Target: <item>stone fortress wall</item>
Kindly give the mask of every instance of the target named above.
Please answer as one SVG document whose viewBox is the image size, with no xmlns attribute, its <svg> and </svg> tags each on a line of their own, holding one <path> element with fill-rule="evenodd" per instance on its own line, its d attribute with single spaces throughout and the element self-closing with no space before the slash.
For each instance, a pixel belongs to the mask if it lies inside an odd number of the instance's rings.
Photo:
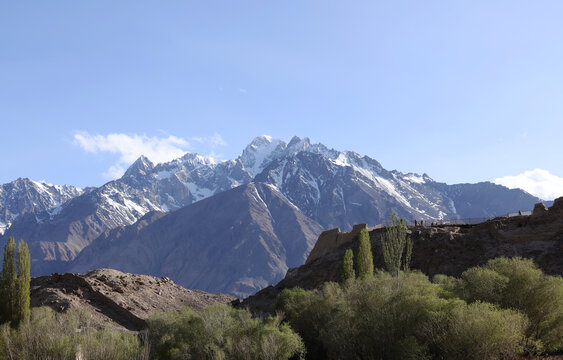
<svg viewBox="0 0 563 360">
<path fill-rule="evenodd" d="M 305 264 L 309 264 L 314 260 L 320 258 L 338 248 L 353 241 L 359 234 L 362 229 L 366 229 L 370 231 L 384 227 L 380 224 L 370 227 L 366 224 L 356 224 L 350 232 L 341 232 L 339 228 L 328 230 L 321 233 L 314 247 L 306 260 Z M 563 196 L 554 200 L 553 204 L 548 210 L 544 203 L 537 203 L 532 211 L 522 212 L 516 213 L 522 215 L 509 214 L 505 216 L 494 218 L 495 219 L 508 219 L 511 221 L 517 221 L 523 217 L 532 219 L 555 213 L 563 212 Z M 447 224 L 433 226 L 451 226 Z M 431 220 L 424 223 L 428 226 Z M 467 224 L 467 226 L 476 226 L 473 224 Z M 455 226 L 461 226 L 458 222 Z"/>
</svg>

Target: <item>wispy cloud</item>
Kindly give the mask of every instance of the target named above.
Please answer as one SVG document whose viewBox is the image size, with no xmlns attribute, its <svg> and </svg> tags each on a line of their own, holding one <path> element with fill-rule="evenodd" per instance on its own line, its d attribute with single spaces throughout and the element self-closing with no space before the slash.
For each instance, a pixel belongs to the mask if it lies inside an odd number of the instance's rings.
<svg viewBox="0 0 563 360">
<path fill-rule="evenodd" d="M 107 152 L 119 155 L 118 162 L 110 167 L 103 175 L 107 179 L 114 179 L 120 177 L 124 172 L 126 167 L 136 160 L 139 156 L 143 155 L 149 158 L 152 162 L 157 163 L 165 162 L 182 156 L 187 150 L 189 146 L 189 142 L 182 138 L 171 135 L 160 137 L 134 134 L 132 135 L 116 133 L 105 135 L 98 134 L 94 135 L 84 131 L 74 133 L 74 144 L 80 146 L 84 151 L 92 153 Z"/>
<path fill-rule="evenodd" d="M 213 135 L 206 137 L 194 137 L 190 140 L 192 140 L 201 144 L 205 144 L 212 148 L 214 148 L 227 145 L 227 142 L 223 139 L 221 135 L 217 133 L 214 133 Z"/>
<path fill-rule="evenodd" d="M 195 143 L 198 143 L 200 148 L 201 147 L 206 150 L 205 152 L 209 158 L 215 160 L 219 160 L 223 158 L 223 156 L 221 153 L 217 153 L 216 150 L 219 147 L 223 147 L 228 145 L 226 141 L 222 137 L 219 133 L 214 133 L 213 135 L 205 137 L 193 137 L 189 140 Z"/>
<path fill-rule="evenodd" d="M 498 184 L 503 185 L 509 188 L 520 188 L 544 200 L 552 200 L 560 196 L 563 196 L 563 177 L 559 177 L 546 170 L 538 168 L 515 176 L 507 176 L 495 179 L 494 182 Z"/>
</svg>

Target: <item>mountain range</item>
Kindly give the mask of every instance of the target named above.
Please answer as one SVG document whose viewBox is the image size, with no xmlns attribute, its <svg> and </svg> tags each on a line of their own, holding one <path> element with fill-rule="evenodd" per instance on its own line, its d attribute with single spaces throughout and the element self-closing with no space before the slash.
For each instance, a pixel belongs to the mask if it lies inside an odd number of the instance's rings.
<svg viewBox="0 0 563 360">
<path fill-rule="evenodd" d="M 0 242 L 11 236 L 25 239 L 30 246 L 33 275 L 108 267 L 123 271 L 169 277 L 182 286 L 214 292 L 223 292 L 243 297 L 282 279 L 287 269 L 303 263 L 322 230 L 337 227 L 347 231 L 356 223 L 375 224 L 385 222 L 391 211 L 406 219 L 431 220 L 492 217 L 510 212 L 530 209 L 541 200 L 519 189 L 509 189 L 489 182 L 450 185 L 436 182 L 427 175 L 385 170 L 376 160 L 352 151 L 339 151 L 294 136 L 289 143 L 266 136 L 259 136 L 252 141 L 236 159 L 218 162 L 198 154 L 190 153 L 167 163 L 155 164 L 143 156 L 133 163 L 122 177 L 98 187 L 82 189 L 71 186 L 58 186 L 22 179 L 0 186 Z"/>
</svg>

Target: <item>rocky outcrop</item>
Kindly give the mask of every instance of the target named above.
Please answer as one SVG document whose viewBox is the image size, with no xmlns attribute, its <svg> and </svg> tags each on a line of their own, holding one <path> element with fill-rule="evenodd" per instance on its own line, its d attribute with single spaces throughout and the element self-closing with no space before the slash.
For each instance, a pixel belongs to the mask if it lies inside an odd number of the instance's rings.
<svg viewBox="0 0 563 360">
<path fill-rule="evenodd" d="M 151 276 L 125 273 L 110 269 L 101 269 L 82 274 L 55 274 L 31 279 L 31 307 L 48 306 L 59 312 L 73 308 L 82 309 L 91 313 L 97 326 L 118 330 L 138 331 L 145 327 L 147 318 L 156 312 L 176 310 L 188 305 L 197 311 L 207 306 L 218 303 L 229 303 L 234 297 L 222 294 L 211 294 L 196 290 L 189 290 L 175 284 L 168 278 L 159 278 Z"/>
<path fill-rule="evenodd" d="M 500 217 L 475 225 L 450 225 L 409 227 L 408 231 L 413 242 L 413 251 L 411 268 L 419 270 L 430 276 L 441 274 L 457 276 L 470 267 L 481 265 L 490 259 L 502 256 L 531 258 L 544 272 L 554 275 L 563 275 L 563 197 L 555 200 L 553 206 L 541 214 L 537 212 L 531 216 Z M 314 250 L 303 266 L 288 270 L 284 279 L 275 286 L 271 286 L 244 300 L 237 306 L 247 307 L 257 312 L 266 312 L 281 290 L 298 286 L 307 289 L 313 289 L 327 281 L 338 281 L 340 268 L 345 251 L 351 248 L 355 250 L 357 245 L 357 237 L 333 230 L 323 233 L 319 239 L 320 245 L 316 245 L 315 249 L 319 248 L 318 253 Z M 370 231 L 375 267 L 384 268 L 381 244 L 381 236 L 386 228 L 378 228 Z M 348 240 L 335 242 L 334 239 Z"/>
<path fill-rule="evenodd" d="M 358 224 L 353 226 L 352 232 L 341 232 L 339 228 L 337 228 L 325 231 L 320 235 L 313 249 L 306 260 L 305 264 L 309 264 L 313 261 L 326 255 L 335 249 L 349 243 L 355 239 L 363 229 L 368 229 L 367 224 Z"/>
</svg>

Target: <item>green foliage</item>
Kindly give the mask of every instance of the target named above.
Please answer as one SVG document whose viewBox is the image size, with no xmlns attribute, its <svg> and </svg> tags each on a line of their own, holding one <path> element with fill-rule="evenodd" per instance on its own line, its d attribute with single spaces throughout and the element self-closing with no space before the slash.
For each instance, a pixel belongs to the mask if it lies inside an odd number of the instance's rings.
<svg viewBox="0 0 563 360">
<path fill-rule="evenodd" d="M 297 287 L 290 290 L 283 290 L 278 297 L 275 307 L 279 311 L 283 312 L 291 326 L 298 332 L 306 346 L 308 359 L 328 359 L 326 340 L 324 335 L 327 331 L 327 325 L 331 322 L 332 316 L 336 315 L 339 307 L 336 303 L 340 302 L 342 297 L 342 289 L 337 284 L 331 283 L 325 283 L 322 289 L 307 291 Z M 346 335 L 345 330 L 340 333 Z"/>
<path fill-rule="evenodd" d="M 429 342 L 437 351 L 439 358 L 452 359 L 490 359 L 511 357 L 522 352 L 525 338 L 524 334 L 527 324 L 527 318 L 522 314 L 513 310 L 499 309 L 492 304 L 477 302 L 468 305 L 462 302 L 458 302 L 445 312 L 436 313 L 433 320 L 427 326 L 427 335 Z"/>
<path fill-rule="evenodd" d="M 420 297 L 410 298 L 403 293 L 397 295 L 396 286 L 396 279 L 387 274 L 378 272 L 375 276 L 349 283 L 342 287 L 332 283 L 326 283 L 320 290 L 310 291 L 299 289 L 285 290 L 281 293 L 276 306 L 285 313 L 288 321 L 301 335 L 306 345 L 309 359 L 378 359 L 411 358 L 423 352 L 423 348 L 412 335 L 415 333 L 414 319 L 421 315 L 416 304 Z M 417 282 L 411 276 L 405 276 L 401 291 L 408 291 L 420 286 L 407 286 L 406 281 Z M 437 287 L 427 282 L 427 285 L 437 291 Z M 418 294 L 424 298 L 424 289 Z"/>
<path fill-rule="evenodd" d="M 299 336 L 293 332 L 287 324 L 281 324 L 281 317 L 271 317 L 263 321 L 253 318 L 248 311 L 234 309 L 226 305 L 217 305 L 206 308 L 200 315 L 189 308 L 185 308 L 180 311 L 158 314 L 149 319 L 147 331 L 151 354 L 151 358 L 158 359 L 269 359 L 288 359 L 294 356 L 302 356 L 304 352 L 304 346 Z"/>
<path fill-rule="evenodd" d="M 490 261 L 482 267 L 476 267 L 468 270 L 462 274 L 462 281 L 456 291 L 459 296 L 468 301 L 487 301 L 505 308 L 517 309 L 528 316 L 530 322 L 526 332 L 529 337 L 528 350 L 538 352 L 545 351 L 554 352 L 563 350 L 563 296 L 563 279 L 559 276 L 548 276 L 543 274 L 530 259 L 514 258 L 510 259 L 502 257 Z"/>
<path fill-rule="evenodd" d="M 432 282 L 436 284 L 440 285 L 442 294 L 440 295 L 444 298 L 448 298 L 449 299 L 458 297 L 457 292 L 459 291 L 462 281 L 458 278 L 453 277 L 440 274 L 438 274 L 433 277 Z"/>
<path fill-rule="evenodd" d="M 17 277 L 15 285 L 15 295 L 13 312 L 12 316 L 13 318 L 12 322 L 13 326 L 16 326 L 23 322 L 28 322 L 30 315 L 30 256 L 27 244 L 22 240 L 19 241 L 17 249 Z"/>
<path fill-rule="evenodd" d="M 461 297 L 465 299 L 466 301 L 471 302 L 480 300 L 496 304 L 500 304 L 503 296 L 503 292 L 509 282 L 509 278 L 496 272 L 488 268 L 478 267 L 470 268 L 462 274 L 462 280 Z"/>
<path fill-rule="evenodd" d="M 143 346 L 135 335 L 131 334 L 96 330 L 92 325 L 91 315 L 86 312 L 78 310 L 70 310 L 65 313 L 55 313 L 50 307 L 34 308 L 29 322 L 22 322 L 17 329 L 12 328 L 6 324 L 0 327 L 0 360 L 41 359 L 63 360 L 80 358 L 79 353 L 84 359 L 93 360 L 111 360 L 146 359 Z"/>
<path fill-rule="evenodd" d="M 276 304 L 277 310 L 285 312 L 288 323 L 301 335 L 306 345 L 308 359 L 392 359 L 455 358 L 465 349 L 472 354 L 458 358 L 469 358 L 475 354 L 474 358 L 493 358 L 522 351 L 526 317 L 516 311 L 499 309 L 489 304 L 477 303 L 468 306 L 464 301 L 453 297 L 438 284 L 431 283 L 425 275 L 413 271 L 403 273 L 398 277 L 385 272 L 376 272 L 374 277 L 348 282 L 342 286 L 334 283 L 325 283 L 321 289 L 309 291 L 297 288 L 282 291 Z M 464 347 L 461 351 L 454 343 Z"/>
<path fill-rule="evenodd" d="M 11 322 L 13 319 L 13 312 L 15 305 L 17 286 L 16 287 L 17 277 L 14 260 L 16 249 L 16 244 L 14 238 L 10 238 L 4 248 L 2 274 L 0 281 L 0 303 L 1 307 L 0 316 L 0 323 Z"/>
<path fill-rule="evenodd" d="M 30 257 L 27 244 L 21 239 L 17 247 L 17 257 L 16 254 L 16 244 L 14 238 L 9 238 L 8 242 L 4 248 L 2 275 L 0 278 L 0 324 L 10 322 L 13 327 L 17 327 L 21 322 L 28 321 L 30 314 L 29 306 L 30 304 Z M 15 256 L 17 259 L 17 273 L 16 271 Z"/>
<path fill-rule="evenodd" d="M 345 283 L 351 280 L 355 279 L 354 263 L 353 256 L 353 252 L 351 249 L 347 249 L 345 253 L 340 275 L 341 277 L 341 283 Z"/>
<path fill-rule="evenodd" d="M 374 271 L 373 259 L 373 255 L 371 249 L 371 245 L 369 233 L 366 229 L 362 229 L 359 234 L 358 247 L 356 258 L 357 274 L 358 278 L 363 279 L 369 276 L 373 275 Z"/>
<path fill-rule="evenodd" d="M 419 273 L 406 273 L 400 280 L 400 286 L 396 287 L 398 278 L 384 272 L 377 272 L 373 278 L 357 282 L 344 289 L 341 301 L 335 302 L 340 305 L 340 310 L 335 317 L 337 321 L 331 321 L 325 336 L 328 341 L 326 345 L 330 354 L 340 354 L 336 358 L 389 359 L 413 359 L 423 357 L 426 351 L 424 342 L 417 335 L 420 331 L 420 326 L 424 324 L 430 312 L 437 311 L 444 305 L 445 301 L 439 298 L 439 287 L 429 282 L 426 276 Z M 339 333 L 340 329 L 345 329 L 345 333 Z"/>
<path fill-rule="evenodd" d="M 405 270 L 409 269 L 412 252 L 412 243 L 410 239 L 407 235 L 407 227 L 404 219 L 398 218 L 395 213 L 391 214 L 386 226 L 385 231 L 381 238 L 383 255 L 385 266 L 388 272 L 396 276 L 400 274 L 401 267 Z M 405 255 L 405 262 L 401 261 Z"/>
<path fill-rule="evenodd" d="M 0 278 L 0 324 L 11 321 L 11 301 L 13 298 L 13 293 L 14 291 L 13 286 L 16 277 L 14 260 L 15 242 L 13 238 L 9 238 L 8 242 L 4 247 L 2 271 Z"/>
</svg>

